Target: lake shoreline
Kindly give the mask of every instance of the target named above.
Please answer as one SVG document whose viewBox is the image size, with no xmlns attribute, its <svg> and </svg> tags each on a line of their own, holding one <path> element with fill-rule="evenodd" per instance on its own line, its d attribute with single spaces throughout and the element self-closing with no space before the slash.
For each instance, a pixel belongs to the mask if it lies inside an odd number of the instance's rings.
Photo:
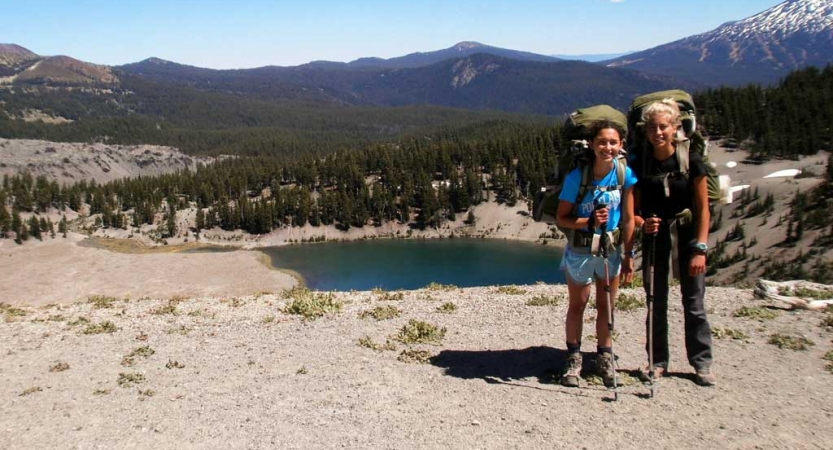
<svg viewBox="0 0 833 450">
<path fill-rule="evenodd" d="M 265 267 L 288 275 L 295 279 L 298 285 L 306 287 L 310 284 L 303 273 L 288 267 L 276 263 L 273 252 L 294 247 L 310 247 L 314 244 L 355 244 L 365 242 L 369 243 L 377 241 L 388 242 L 400 241 L 405 242 L 448 241 L 449 246 L 453 240 L 459 243 L 485 241 L 495 242 L 502 241 L 509 241 L 521 243 L 528 245 L 535 245 L 541 240 L 485 237 L 443 237 L 394 238 L 388 237 L 374 237 L 359 239 L 294 243 L 278 246 L 267 246 L 218 245 L 214 243 L 192 242 L 178 244 L 149 246 L 138 240 L 122 238 L 106 238 L 91 236 L 78 242 L 78 246 L 129 255 L 156 254 L 170 254 L 231 253 L 241 251 L 246 252 L 253 251 L 258 253 L 258 259 Z M 556 259 L 560 259 L 560 254 L 565 248 L 560 245 L 539 244 L 556 253 Z M 320 248 L 315 251 L 321 252 Z M 402 257 L 407 258 L 408 254 Z"/>
</svg>

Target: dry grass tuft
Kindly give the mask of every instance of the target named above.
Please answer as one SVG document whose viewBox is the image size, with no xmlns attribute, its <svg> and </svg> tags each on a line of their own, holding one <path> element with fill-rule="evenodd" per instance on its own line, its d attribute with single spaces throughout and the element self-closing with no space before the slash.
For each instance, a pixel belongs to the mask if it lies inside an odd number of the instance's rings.
<svg viewBox="0 0 833 450">
<path fill-rule="evenodd" d="M 343 303 L 337 300 L 335 294 L 331 293 L 320 293 L 311 291 L 307 288 L 299 287 L 284 291 L 284 297 L 290 300 L 283 310 L 287 314 L 301 315 L 306 320 L 313 320 L 330 313 L 336 313 L 341 311 L 343 307 Z"/>
<path fill-rule="evenodd" d="M 392 319 L 400 316 L 401 310 L 393 306 L 380 306 L 370 310 L 362 311 L 359 315 L 360 319 L 372 318 L 378 321 Z"/>
<path fill-rule="evenodd" d="M 435 325 L 422 321 L 411 319 L 407 324 L 402 327 L 394 339 L 405 344 L 414 344 L 418 343 L 429 344 L 440 344 L 446 334 L 446 328 L 439 328 Z"/>
<path fill-rule="evenodd" d="M 768 341 L 768 343 L 775 345 L 782 349 L 788 349 L 798 351 L 805 351 L 815 344 L 814 342 L 806 338 L 798 336 L 793 336 L 777 333 L 771 335 Z"/>
<path fill-rule="evenodd" d="M 410 363 L 425 364 L 430 362 L 430 358 L 434 355 L 427 351 L 421 350 L 405 349 L 407 350 L 403 350 L 397 358 L 398 361 L 406 363 Z"/>
<path fill-rule="evenodd" d="M 59 362 L 49 367 L 49 372 L 60 372 L 68 370 L 70 367 L 69 363 L 63 362 Z"/>
<path fill-rule="evenodd" d="M 552 296 L 548 296 L 541 294 L 543 295 L 537 295 L 526 301 L 526 306 L 556 306 L 560 304 L 565 298 L 562 294 Z"/>
<path fill-rule="evenodd" d="M 754 319 L 760 321 L 772 320 L 778 317 L 778 313 L 770 309 L 761 306 L 753 307 L 746 306 L 737 310 L 733 313 L 734 317 L 741 317 Z"/>
<path fill-rule="evenodd" d="M 90 324 L 80 332 L 83 334 L 91 335 L 94 334 L 105 334 L 103 333 L 111 334 L 117 331 L 118 327 L 110 321 L 105 321 L 95 324 Z"/>
</svg>

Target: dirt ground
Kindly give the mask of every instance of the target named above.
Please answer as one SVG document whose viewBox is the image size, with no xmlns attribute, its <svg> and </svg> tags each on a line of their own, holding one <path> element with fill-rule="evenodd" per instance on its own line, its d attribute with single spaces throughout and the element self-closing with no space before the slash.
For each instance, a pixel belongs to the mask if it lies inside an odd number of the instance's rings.
<svg viewBox="0 0 833 450">
<path fill-rule="evenodd" d="M 0 428 L 6 449 L 155 448 L 450 448 L 473 449 L 534 448 L 751 448 L 824 449 L 833 441 L 833 431 L 823 424 L 833 416 L 833 376 L 822 357 L 833 348 L 833 329 L 821 327 L 822 313 L 775 311 L 776 318 L 762 321 L 733 315 L 742 306 L 771 306 L 754 298 L 749 290 L 710 288 L 706 299 L 713 327 L 745 335 L 715 340 L 717 387 L 707 389 L 694 384 L 692 371 L 685 361 L 677 295 L 670 309 L 672 360 L 670 376 L 660 381 L 655 397 L 630 375 L 645 363 L 643 328 L 644 308 L 617 313 L 615 350 L 624 382 L 617 400 L 589 376 L 591 354 L 595 348 L 592 326 L 584 326 L 585 378 L 580 389 L 563 388 L 555 382 L 565 358 L 563 321 L 567 302 L 552 306 L 530 306 L 526 302 L 567 295 L 564 286 L 534 285 L 501 290 L 495 287 L 407 291 L 397 300 L 393 292 L 334 293 L 343 310 L 309 322 L 283 311 L 288 301 L 280 293 L 249 296 L 201 297 L 172 302 L 162 299 L 117 300 L 104 309 L 90 303 L 5 309 L 6 321 L 0 323 Z M 447 329 L 438 344 L 405 344 L 395 339 L 411 318 Z M 781 349 L 767 342 L 773 333 L 807 338 L 814 344 L 804 351 Z M 400 315 L 386 320 L 362 319 L 360 313 L 393 306 Z M 426 351 L 424 363 L 405 362 L 404 351 Z M 394 344 L 392 349 L 372 350 L 370 344 Z M 643 299 L 641 289 L 627 292 Z"/>
</svg>

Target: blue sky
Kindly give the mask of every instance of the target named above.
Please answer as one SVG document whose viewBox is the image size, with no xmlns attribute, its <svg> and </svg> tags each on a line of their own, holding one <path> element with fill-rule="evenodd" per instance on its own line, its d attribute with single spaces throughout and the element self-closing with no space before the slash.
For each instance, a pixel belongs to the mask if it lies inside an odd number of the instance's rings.
<svg viewBox="0 0 833 450">
<path fill-rule="evenodd" d="M 112 65 L 134 62 L 153 56 L 185 64 L 214 68 L 246 68 L 270 65 L 291 66 L 315 60 L 347 61 L 366 56 L 389 58 L 419 51 L 431 51 L 446 48 L 460 41 L 475 41 L 494 46 L 545 54 L 613 53 L 645 49 L 713 29 L 727 21 L 745 18 L 782 2 L 778 0 L 479 0 L 353 0 L 243 0 L 229 1 L 201 0 L 63 0 L 0 0 L 0 43 L 15 43 L 41 55 L 67 55 L 89 62 Z"/>
</svg>

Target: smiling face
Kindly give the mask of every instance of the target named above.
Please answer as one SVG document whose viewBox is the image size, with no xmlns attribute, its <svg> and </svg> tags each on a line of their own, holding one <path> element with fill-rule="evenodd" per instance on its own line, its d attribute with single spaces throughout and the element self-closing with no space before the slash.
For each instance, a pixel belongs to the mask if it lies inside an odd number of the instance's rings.
<svg viewBox="0 0 833 450">
<path fill-rule="evenodd" d="M 674 145 L 674 138 L 680 125 L 676 125 L 669 114 L 660 113 L 651 116 L 645 125 L 646 134 L 651 144 L 656 148 L 662 148 Z"/>
<path fill-rule="evenodd" d="M 611 161 L 616 157 L 623 146 L 623 141 L 620 136 L 618 131 L 612 128 L 605 128 L 600 130 L 591 142 L 591 146 L 594 152 L 597 161 Z"/>
</svg>

